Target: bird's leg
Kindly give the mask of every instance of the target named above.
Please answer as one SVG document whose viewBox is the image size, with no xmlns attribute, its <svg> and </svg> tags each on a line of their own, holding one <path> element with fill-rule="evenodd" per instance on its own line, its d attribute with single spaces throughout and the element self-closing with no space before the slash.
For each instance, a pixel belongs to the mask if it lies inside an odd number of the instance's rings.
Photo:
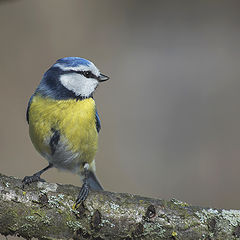
<svg viewBox="0 0 240 240">
<path fill-rule="evenodd" d="M 95 190 L 103 190 L 102 186 L 101 185 L 97 179 L 95 174 L 90 170 L 89 169 L 89 165 L 90 164 L 86 163 L 84 165 L 84 175 L 83 184 L 81 188 L 77 199 L 76 202 L 77 205 L 86 200 L 87 196 L 88 196 L 89 192 L 90 189 Z"/>
<path fill-rule="evenodd" d="M 90 164 L 86 163 L 84 165 L 84 175 L 83 184 L 81 188 L 78 196 L 76 201 L 76 205 L 77 205 L 84 201 L 87 197 L 89 193 L 89 185 L 88 181 L 89 173 L 89 165 Z"/>
<path fill-rule="evenodd" d="M 53 164 L 50 163 L 48 166 L 36 173 L 31 176 L 25 176 L 22 181 L 23 185 L 23 187 L 26 185 L 28 185 L 34 182 L 39 182 L 37 181 L 44 182 L 45 182 L 45 180 L 41 178 L 40 179 L 41 174 L 48 170 L 49 169 L 53 167 Z"/>
</svg>

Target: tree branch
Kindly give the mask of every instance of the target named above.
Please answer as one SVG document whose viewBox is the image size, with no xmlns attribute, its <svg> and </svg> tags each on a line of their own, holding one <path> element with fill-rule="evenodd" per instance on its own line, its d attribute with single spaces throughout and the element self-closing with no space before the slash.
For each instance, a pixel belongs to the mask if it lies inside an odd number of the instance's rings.
<svg viewBox="0 0 240 240">
<path fill-rule="evenodd" d="M 91 192 L 86 201 L 77 210 L 73 210 L 74 201 L 80 189 L 71 185 L 62 185 L 50 183 L 37 183 L 27 186 L 23 191 L 21 180 L 12 177 L 8 177 L 0 174 L 0 234 L 6 235 L 16 235 L 29 239 L 34 237 L 40 239 L 146 239 L 183 239 L 187 240 L 192 239 L 236 239 L 240 237 L 240 211 L 236 210 L 221 210 L 189 206 L 188 204 L 174 199 L 168 201 L 146 198 L 130 194 L 103 192 Z"/>
</svg>

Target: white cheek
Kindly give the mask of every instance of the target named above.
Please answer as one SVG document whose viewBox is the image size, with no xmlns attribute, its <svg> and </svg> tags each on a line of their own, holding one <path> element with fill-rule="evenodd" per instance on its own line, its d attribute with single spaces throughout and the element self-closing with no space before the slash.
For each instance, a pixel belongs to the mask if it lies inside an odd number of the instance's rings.
<svg viewBox="0 0 240 240">
<path fill-rule="evenodd" d="M 65 74 L 61 76 L 60 77 L 60 81 L 64 87 L 65 87 L 69 90 L 74 92 L 76 96 L 80 96 L 87 97 L 91 95 L 94 91 L 96 88 L 98 84 L 98 82 L 96 79 L 88 78 L 85 77 L 79 74 L 73 73 L 71 74 Z"/>
</svg>

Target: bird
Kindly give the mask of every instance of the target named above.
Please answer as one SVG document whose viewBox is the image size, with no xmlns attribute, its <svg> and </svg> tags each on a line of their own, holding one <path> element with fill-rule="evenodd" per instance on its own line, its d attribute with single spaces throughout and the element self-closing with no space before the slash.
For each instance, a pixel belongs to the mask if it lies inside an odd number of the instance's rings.
<svg viewBox="0 0 240 240">
<path fill-rule="evenodd" d="M 66 170 L 78 175 L 83 183 L 76 201 L 76 205 L 86 200 L 90 190 L 94 190 L 101 191 L 103 188 L 96 176 L 95 156 L 98 148 L 98 137 L 101 127 L 100 117 L 97 111 L 96 104 L 93 95 L 99 84 L 109 79 L 109 77 L 101 73 L 97 67 L 90 61 L 79 57 L 65 57 L 56 61 L 44 74 L 38 86 L 28 102 L 26 117 L 29 127 L 29 132 L 30 138 L 35 148 L 40 154 L 44 158 L 48 161 L 48 166 L 37 172 L 31 176 L 25 176 L 22 181 L 23 187 L 34 182 L 44 182 L 45 180 L 41 178 L 41 174 L 53 167 L 62 170 Z"/>
</svg>

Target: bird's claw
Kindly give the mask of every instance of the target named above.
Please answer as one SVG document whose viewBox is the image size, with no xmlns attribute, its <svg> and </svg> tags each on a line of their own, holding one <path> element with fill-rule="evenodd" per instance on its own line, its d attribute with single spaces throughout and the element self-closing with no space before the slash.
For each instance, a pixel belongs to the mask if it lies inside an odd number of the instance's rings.
<svg viewBox="0 0 240 240">
<path fill-rule="evenodd" d="M 40 179 L 40 175 L 35 174 L 31 176 L 25 176 L 22 181 L 23 187 L 23 189 L 25 185 L 28 185 L 34 182 L 45 182 L 45 180 L 41 178 Z"/>
</svg>

